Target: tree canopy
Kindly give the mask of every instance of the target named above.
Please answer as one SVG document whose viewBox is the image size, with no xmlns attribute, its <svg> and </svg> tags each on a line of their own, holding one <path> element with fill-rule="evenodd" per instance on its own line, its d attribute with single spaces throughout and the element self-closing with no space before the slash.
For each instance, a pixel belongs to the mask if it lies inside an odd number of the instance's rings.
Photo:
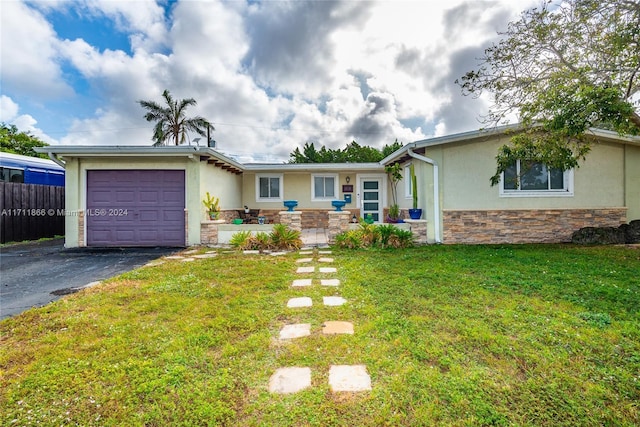
<svg viewBox="0 0 640 427">
<path fill-rule="evenodd" d="M 290 155 L 289 163 L 361 163 L 378 162 L 403 146 L 404 145 L 396 140 L 391 144 L 386 144 L 381 150 L 370 146 L 361 146 L 357 142 L 353 141 L 347 145 L 344 149 L 328 149 L 323 145 L 318 151 L 313 143 L 308 142 L 303 146 L 302 151 L 297 147 Z"/>
<path fill-rule="evenodd" d="M 3 123 L 0 126 L 0 151 L 1 151 L 35 157 L 47 158 L 47 155 L 42 153 L 38 153 L 33 149 L 36 147 L 44 147 L 49 145 L 27 132 L 19 132 L 16 126 Z"/>
<path fill-rule="evenodd" d="M 496 125 L 503 122 L 510 114 L 518 113 L 524 131 L 513 137 L 510 144 L 501 148 L 497 156 L 497 172 L 491 179 L 493 186 L 499 182 L 501 173 L 518 158 L 525 158 L 564 170 L 577 167 L 580 160 L 584 160 L 590 148 L 589 129 L 595 127 L 613 130 L 622 135 L 640 135 L 640 116 L 637 108 L 640 91 L 640 3 L 636 0 L 566 0 L 561 3 L 549 1 L 540 7 L 525 11 L 517 22 L 510 23 L 506 31 L 501 33 L 502 40 L 486 49 L 477 69 L 469 72 L 456 81 L 465 95 L 479 96 L 486 91 L 493 97 L 493 104 L 487 116 L 481 118 L 485 124 Z"/>
<path fill-rule="evenodd" d="M 165 89 L 162 94 L 167 106 L 163 106 L 153 101 L 147 101 L 141 100 L 137 102 L 147 111 L 144 117 L 148 122 L 156 122 L 153 135 L 154 146 L 166 145 L 169 141 L 176 146 L 182 144 L 186 141 L 186 136 L 188 131 L 193 131 L 201 135 L 207 137 L 207 130 L 213 130 L 214 128 L 210 122 L 201 116 L 196 116 L 190 118 L 186 116 L 186 109 L 197 104 L 194 98 L 190 98 L 179 100 L 174 100 L 169 91 Z"/>
</svg>

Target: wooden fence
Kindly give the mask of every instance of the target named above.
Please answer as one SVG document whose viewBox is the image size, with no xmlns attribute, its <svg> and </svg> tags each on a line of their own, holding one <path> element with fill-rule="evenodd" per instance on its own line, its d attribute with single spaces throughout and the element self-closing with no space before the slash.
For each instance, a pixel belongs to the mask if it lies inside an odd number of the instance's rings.
<svg viewBox="0 0 640 427">
<path fill-rule="evenodd" d="M 64 209 L 64 187 L 32 184 L 0 182 L 0 243 L 28 240 L 35 240 L 46 237 L 53 237 L 57 235 L 64 235 L 65 214 Z"/>
</svg>

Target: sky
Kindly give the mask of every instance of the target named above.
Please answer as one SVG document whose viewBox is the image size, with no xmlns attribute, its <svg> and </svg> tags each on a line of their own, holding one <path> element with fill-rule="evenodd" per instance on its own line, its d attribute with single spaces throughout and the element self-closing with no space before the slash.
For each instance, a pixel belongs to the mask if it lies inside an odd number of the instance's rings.
<svg viewBox="0 0 640 427">
<path fill-rule="evenodd" d="M 477 66 L 478 58 L 525 9 L 539 5 L 539 1 L 521 0 L 326 1 L 108 0 L 1 0 L 0 5 L 0 122 L 12 124 L 52 145 L 151 145 L 153 124 L 146 121 L 138 100 L 162 101 L 161 92 L 167 88 L 176 99 L 194 98 L 198 104 L 186 110 L 188 116 L 202 115 L 214 124 L 213 136 L 220 151 L 244 162 L 285 162 L 293 150 L 308 142 L 334 149 L 343 148 L 351 141 L 379 148 L 396 140 L 404 143 L 482 128 L 480 118 L 491 106 L 488 94 L 478 99 L 463 96 L 454 81 Z"/>
</svg>

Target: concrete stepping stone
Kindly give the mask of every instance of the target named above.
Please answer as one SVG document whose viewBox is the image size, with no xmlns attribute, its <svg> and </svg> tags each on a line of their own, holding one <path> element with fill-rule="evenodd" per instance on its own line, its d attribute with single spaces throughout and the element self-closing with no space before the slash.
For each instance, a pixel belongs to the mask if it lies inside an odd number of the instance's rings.
<svg viewBox="0 0 640 427">
<path fill-rule="evenodd" d="M 288 301 L 287 306 L 289 308 L 308 307 L 312 307 L 312 301 L 310 297 L 299 297 L 295 298 L 292 298 Z"/>
<path fill-rule="evenodd" d="M 354 334 L 354 329 L 353 324 L 349 322 L 339 321 L 324 321 L 322 332 L 326 335 L 345 334 Z"/>
<path fill-rule="evenodd" d="M 244 250 L 243 253 L 244 254 L 252 255 L 255 254 L 260 254 L 260 251 L 258 250 Z"/>
<path fill-rule="evenodd" d="M 333 273 L 337 272 L 337 269 L 334 267 L 320 267 L 319 270 L 320 273 Z"/>
<path fill-rule="evenodd" d="M 185 258 L 184 256 L 176 255 L 169 255 L 171 256 L 166 256 L 165 259 L 174 260 L 180 260 Z"/>
<path fill-rule="evenodd" d="M 319 254 L 324 255 L 328 254 L 332 254 L 332 251 L 330 250 L 322 250 L 318 251 Z"/>
<path fill-rule="evenodd" d="M 315 271 L 315 267 L 311 266 L 306 266 L 304 267 L 298 267 L 298 270 L 297 268 L 296 273 L 300 274 L 307 273 L 312 273 Z"/>
<path fill-rule="evenodd" d="M 335 287 L 340 285 L 340 280 L 338 279 L 322 279 L 320 280 L 321 286 L 331 286 Z"/>
<path fill-rule="evenodd" d="M 195 261 L 195 258 L 191 258 L 191 257 L 189 258 L 185 258 L 179 261 L 184 262 L 190 262 Z"/>
<path fill-rule="evenodd" d="M 197 254 L 199 251 L 199 249 L 191 249 L 193 250 L 189 250 L 182 252 L 185 255 L 190 255 Z"/>
<path fill-rule="evenodd" d="M 325 306 L 340 306 L 346 303 L 346 301 L 344 298 L 337 296 L 330 296 L 328 297 L 323 297 L 323 302 Z"/>
<path fill-rule="evenodd" d="M 164 261 L 152 261 L 144 265 L 147 267 L 150 267 L 157 266 L 161 265 L 165 263 Z"/>
<path fill-rule="evenodd" d="M 307 367 L 289 367 L 287 368 L 280 368 L 270 377 L 269 384 L 269 390 L 271 393 L 286 394 L 295 393 L 311 386 L 311 369 Z"/>
<path fill-rule="evenodd" d="M 312 282 L 312 279 L 297 279 L 293 281 L 292 286 L 295 287 L 300 287 L 311 286 Z"/>
<path fill-rule="evenodd" d="M 271 252 L 270 255 L 273 256 L 282 256 L 287 254 L 287 252 L 281 251 L 277 252 Z"/>
<path fill-rule="evenodd" d="M 212 258 L 217 256 L 217 253 L 213 252 L 211 253 L 206 253 L 197 255 L 193 255 L 193 258 L 201 259 L 205 259 Z"/>
<path fill-rule="evenodd" d="M 329 384 L 332 392 L 352 392 L 367 391 L 371 390 L 371 380 L 365 365 L 331 365 L 329 373 Z"/>
<path fill-rule="evenodd" d="M 301 258 L 297 260 L 296 259 L 296 263 L 307 263 L 312 261 L 314 259 L 312 258 Z"/>
<path fill-rule="evenodd" d="M 302 251 L 297 252 L 301 255 L 309 255 L 313 254 L 313 251 L 311 250 L 306 250 Z"/>
<path fill-rule="evenodd" d="M 285 325 L 281 330 L 278 337 L 282 340 L 299 338 L 311 335 L 310 334 L 310 330 L 311 326 L 310 324 L 293 324 L 289 325 Z"/>
<path fill-rule="evenodd" d="M 334 260 L 335 259 L 326 257 L 322 257 L 318 259 L 319 262 L 330 263 L 334 262 Z"/>
</svg>

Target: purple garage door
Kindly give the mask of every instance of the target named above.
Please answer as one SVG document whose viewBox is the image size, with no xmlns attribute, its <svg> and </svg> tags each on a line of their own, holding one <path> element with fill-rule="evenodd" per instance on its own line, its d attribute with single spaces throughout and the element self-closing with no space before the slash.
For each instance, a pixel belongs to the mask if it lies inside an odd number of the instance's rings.
<svg viewBox="0 0 640 427">
<path fill-rule="evenodd" d="M 185 246 L 185 221 L 184 217 L 185 199 L 185 174 L 183 170 L 89 170 L 87 174 L 87 203 L 86 218 L 88 246 Z"/>
</svg>

